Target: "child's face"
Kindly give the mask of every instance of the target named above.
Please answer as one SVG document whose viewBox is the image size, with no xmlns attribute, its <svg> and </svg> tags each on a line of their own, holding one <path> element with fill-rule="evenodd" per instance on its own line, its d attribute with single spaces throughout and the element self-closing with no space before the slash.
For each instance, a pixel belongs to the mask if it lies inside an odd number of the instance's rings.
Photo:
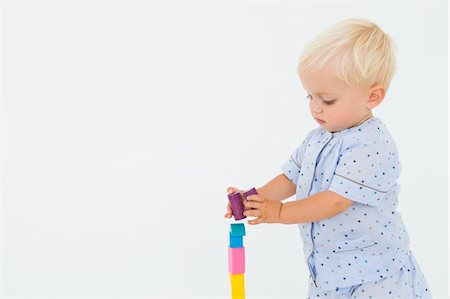
<svg viewBox="0 0 450 299">
<path fill-rule="evenodd" d="M 335 132 L 358 125 L 373 116 L 371 110 L 374 106 L 373 100 L 369 101 L 372 96 L 372 89 L 357 89 L 349 86 L 343 81 L 337 78 L 333 75 L 329 66 L 313 73 L 308 73 L 300 72 L 300 77 L 303 85 L 309 95 L 310 105 L 310 111 L 314 119 L 325 129 L 330 132 Z M 380 103 L 384 95 L 384 89 L 381 96 Z"/>
</svg>

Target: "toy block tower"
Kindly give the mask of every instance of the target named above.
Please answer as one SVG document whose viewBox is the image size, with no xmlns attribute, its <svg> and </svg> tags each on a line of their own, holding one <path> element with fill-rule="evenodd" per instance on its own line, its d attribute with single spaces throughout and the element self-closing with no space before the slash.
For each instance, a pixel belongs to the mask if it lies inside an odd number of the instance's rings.
<svg viewBox="0 0 450 299">
<path fill-rule="evenodd" d="M 229 240 L 228 255 L 229 271 L 231 283 L 231 289 L 232 299 L 245 299 L 244 275 L 245 271 L 245 249 L 243 245 L 243 236 L 246 235 L 244 223 L 230 224 Z M 241 220 L 247 217 L 243 215 L 244 209 L 243 200 L 240 193 L 236 192 L 228 195 L 230 204 L 235 220 Z M 246 198 L 249 196 L 257 193 L 255 188 L 252 188 L 242 194 Z"/>
<path fill-rule="evenodd" d="M 245 249 L 243 245 L 243 236 L 245 236 L 245 227 L 243 223 L 239 223 L 237 224 L 231 224 L 230 227 L 229 237 L 230 239 L 228 251 L 228 261 L 231 284 L 231 289 L 232 299 L 245 299 L 244 277 L 245 269 Z"/>
</svg>

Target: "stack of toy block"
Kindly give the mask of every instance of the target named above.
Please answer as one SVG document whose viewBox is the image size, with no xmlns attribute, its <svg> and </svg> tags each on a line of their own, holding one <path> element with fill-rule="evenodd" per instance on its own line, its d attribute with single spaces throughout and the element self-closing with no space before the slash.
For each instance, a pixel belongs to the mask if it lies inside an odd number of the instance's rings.
<svg viewBox="0 0 450 299">
<path fill-rule="evenodd" d="M 245 267 L 245 249 L 243 245 L 243 236 L 245 236 L 245 227 L 243 223 L 239 223 L 237 224 L 231 224 L 230 227 L 229 237 L 230 239 L 228 251 L 229 270 L 231 283 L 231 289 L 232 299 L 245 299 L 244 277 Z"/>
</svg>

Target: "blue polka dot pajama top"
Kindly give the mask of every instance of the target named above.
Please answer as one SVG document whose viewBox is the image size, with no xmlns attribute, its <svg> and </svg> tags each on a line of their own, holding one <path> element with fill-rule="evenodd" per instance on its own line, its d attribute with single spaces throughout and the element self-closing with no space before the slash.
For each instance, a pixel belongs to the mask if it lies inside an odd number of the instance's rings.
<svg viewBox="0 0 450 299">
<path fill-rule="evenodd" d="M 297 186 L 296 199 L 301 200 L 318 192 L 330 190 L 354 202 L 349 208 L 335 216 L 310 223 L 302 223 L 298 224 L 303 244 L 304 255 L 310 274 L 309 298 L 432 298 L 427 283 L 409 247 L 409 236 L 397 208 L 400 185 L 396 183 L 401 171 L 401 166 L 394 141 L 381 120 L 373 117 L 357 126 L 333 133 L 327 131 L 320 126 L 308 133 L 305 139 L 286 162 L 281 165 L 282 172 Z"/>
</svg>

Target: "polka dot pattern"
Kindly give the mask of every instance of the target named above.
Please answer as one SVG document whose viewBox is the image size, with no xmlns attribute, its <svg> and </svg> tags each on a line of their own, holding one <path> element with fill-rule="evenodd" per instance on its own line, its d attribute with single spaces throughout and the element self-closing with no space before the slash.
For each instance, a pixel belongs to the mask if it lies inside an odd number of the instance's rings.
<svg viewBox="0 0 450 299">
<path fill-rule="evenodd" d="M 281 165 L 282 172 L 297 186 L 296 199 L 301 200 L 316 193 L 329 190 L 353 201 L 351 207 L 336 216 L 309 223 L 299 223 L 298 225 L 303 247 L 304 257 L 313 280 L 315 284 L 324 289 L 331 290 L 374 281 L 388 277 L 405 266 L 411 254 L 409 247 L 409 236 L 397 208 L 400 187 L 397 182 L 401 169 L 395 143 L 381 120 L 377 118 L 371 118 L 358 126 L 333 133 L 327 131 L 319 126 L 308 134 L 301 144 L 292 154 L 289 160 Z"/>
<path fill-rule="evenodd" d="M 343 141 L 345 144 L 345 149 L 340 152 L 331 183 L 328 189 L 356 202 L 377 206 L 381 204 L 383 199 L 387 193 L 398 187 L 396 182 L 399 177 L 401 168 L 399 160 L 397 158 L 396 151 L 393 141 L 389 146 L 382 140 L 387 138 L 387 134 L 381 135 L 375 134 L 363 135 L 363 131 L 357 131 L 358 138 L 348 138 Z"/>
<path fill-rule="evenodd" d="M 326 290 L 314 284 L 311 275 L 309 278 L 308 299 L 321 298 L 340 298 L 357 299 L 362 298 L 385 299 L 397 299 L 412 298 L 431 299 L 432 297 L 430 289 L 422 271 L 413 255 L 410 255 L 405 265 L 398 271 L 386 277 L 371 281 L 350 286 L 331 290 Z"/>
</svg>

